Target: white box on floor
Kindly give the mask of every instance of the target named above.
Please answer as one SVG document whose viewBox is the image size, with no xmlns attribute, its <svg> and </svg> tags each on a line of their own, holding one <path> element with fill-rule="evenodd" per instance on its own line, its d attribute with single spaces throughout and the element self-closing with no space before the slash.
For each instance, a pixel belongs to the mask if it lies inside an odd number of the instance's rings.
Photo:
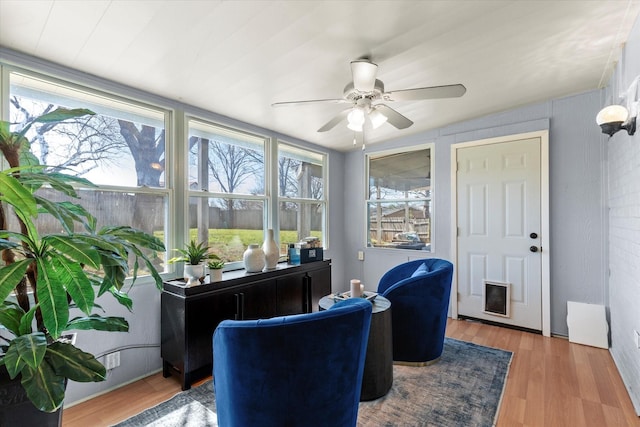
<svg viewBox="0 0 640 427">
<path fill-rule="evenodd" d="M 604 305 L 591 304 L 568 301 L 567 306 L 568 311 L 567 318 L 567 322 L 569 334 L 569 341 L 571 342 L 593 346 L 608 349 L 608 326 L 605 309 Z"/>
</svg>

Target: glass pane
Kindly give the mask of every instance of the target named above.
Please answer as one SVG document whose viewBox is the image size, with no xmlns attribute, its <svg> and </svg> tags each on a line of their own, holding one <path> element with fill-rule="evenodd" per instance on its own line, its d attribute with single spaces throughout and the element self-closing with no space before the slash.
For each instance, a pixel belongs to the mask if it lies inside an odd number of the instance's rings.
<svg viewBox="0 0 640 427">
<path fill-rule="evenodd" d="M 219 256 L 226 262 L 242 261 L 243 254 L 249 244 L 253 243 L 262 244 L 264 240 L 264 221 L 265 201 L 257 200 L 226 198 L 189 197 L 189 240 L 207 241 L 213 252 Z"/>
<path fill-rule="evenodd" d="M 322 240 L 323 238 L 322 228 L 324 215 L 324 204 L 318 203 L 308 203 L 280 202 L 279 215 L 280 241 L 281 254 L 285 255 L 288 244 L 298 242 L 307 237 L 317 237 Z M 324 247 L 325 242 L 321 242 Z"/>
<path fill-rule="evenodd" d="M 96 217 L 98 230 L 105 226 L 116 226 L 127 225 L 141 230 L 157 237 L 166 244 L 164 230 L 168 200 L 167 196 L 136 193 L 127 193 L 106 191 L 78 190 L 79 199 L 71 198 L 51 189 L 40 189 L 36 194 L 53 202 L 61 202 L 66 201 L 80 205 Z M 58 220 L 47 214 L 39 214 L 35 224 L 40 235 L 64 232 Z M 159 253 L 153 254 L 147 251 L 146 255 L 151 259 L 157 258 L 155 263 L 156 269 L 160 272 L 165 271 L 164 262 L 165 253 Z M 18 225 L 14 215 L 9 215 L 9 230 L 18 230 Z M 138 276 L 144 275 L 148 273 L 143 262 L 139 266 Z M 74 231 L 79 232 L 86 231 L 80 224 L 76 224 Z M 132 259 L 128 267 L 133 268 Z"/>
<path fill-rule="evenodd" d="M 189 189 L 221 193 L 238 194 L 263 195 L 265 191 L 264 182 L 264 139 L 258 138 L 252 135 L 190 120 L 189 131 Z"/>
<path fill-rule="evenodd" d="M 99 95 L 13 72 L 11 79 L 10 119 L 13 131 L 20 129 L 31 119 L 58 107 L 91 109 L 96 115 L 71 119 L 59 124 L 39 123 L 32 126 L 26 135 L 31 142 L 31 150 L 41 164 L 52 166 L 57 169 L 67 168 L 66 173 L 73 173 L 88 179 L 98 185 L 133 187 L 140 186 L 165 187 L 165 132 L 164 125 L 165 117 L 162 111 L 140 106 L 117 99 Z"/>
<path fill-rule="evenodd" d="M 411 201 L 398 203 L 393 202 L 368 202 L 368 225 L 369 231 L 368 246 L 387 248 L 422 250 L 430 251 L 431 243 L 430 231 L 431 227 L 431 201 Z"/>
<path fill-rule="evenodd" d="M 431 198 L 431 158 L 430 149 L 423 149 L 414 151 L 392 154 L 369 158 L 369 200 L 391 200 L 425 198 Z"/>
<path fill-rule="evenodd" d="M 323 155 L 283 144 L 279 144 L 278 171 L 278 179 L 279 195 L 284 197 L 297 198 L 303 198 L 321 200 L 324 198 L 323 184 Z"/>
</svg>

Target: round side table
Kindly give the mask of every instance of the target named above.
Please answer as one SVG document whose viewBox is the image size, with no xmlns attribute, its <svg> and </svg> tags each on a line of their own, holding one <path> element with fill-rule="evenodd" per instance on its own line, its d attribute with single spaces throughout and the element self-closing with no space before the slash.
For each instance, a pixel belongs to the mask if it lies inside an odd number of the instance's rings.
<svg viewBox="0 0 640 427">
<path fill-rule="evenodd" d="M 391 313 L 391 302 L 387 299 L 379 295 L 372 301 L 372 315 L 364 368 L 360 401 L 374 400 L 387 394 L 393 382 L 393 359 Z M 320 311 L 328 309 L 336 303 L 330 296 L 323 296 L 319 302 Z"/>
</svg>

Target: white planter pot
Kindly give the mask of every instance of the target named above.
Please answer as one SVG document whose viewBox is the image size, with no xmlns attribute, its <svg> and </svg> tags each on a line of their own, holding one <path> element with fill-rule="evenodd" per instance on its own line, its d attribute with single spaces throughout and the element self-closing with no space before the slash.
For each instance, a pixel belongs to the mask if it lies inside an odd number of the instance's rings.
<svg viewBox="0 0 640 427">
<path fill-rule="evenodd" d="M 209 269 L 210 282 L 218 282 L 222 280 L 222 269 Z"/>
<path fill-rule="evenodd" d="M 202 263 L 197 265 L 185 264 L 184 267 L 184 279 L 187 280 L 187 287 L 198 285 L 200 284 L 200 278 L 204 278 L 204 269 L 205 265 Z"/>
</svg>

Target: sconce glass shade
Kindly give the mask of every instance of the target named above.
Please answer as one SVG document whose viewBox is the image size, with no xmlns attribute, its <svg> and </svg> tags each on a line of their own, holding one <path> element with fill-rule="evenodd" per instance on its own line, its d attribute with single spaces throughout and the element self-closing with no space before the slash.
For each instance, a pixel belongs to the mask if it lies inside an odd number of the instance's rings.
<svg viewBox="0 0 640 427">
<path fill-rule="evenodd" d="M 347 115 L 348 124 L 348 128 L 354 131 L 359 132 L 363 131 L 363 127 L 365 120 L 365 116 L 364 111 L 360 108 L 355 108 Z"/>
<path fill-rule="evenodd" d="M 386 122 L 388 119 L 385 115 L 378 110 L 374 108 L 370 113 L 369 116 L 373 129 L 376 129 Z"/>
<path fill-rule="evenodd" d="M 628 119 L 629 115 L 628 110 L 624 107 L 620 105 L 611 105 L 604 108 L 597 114 L 596 118 L 596 122 L 599 126 L 605 123 L 610 123 L 617 122 L 624 123 Z"/>
<path fill-rule="evenodd" d="M 600 110 L 596 117 L 596 122 L 601 128 L 603 133 L 611 136 L 623 128 L 624 128 L 623 124 L 628 120 L 629 114 L 628 110 L 624 107 L 620 105 L 611 105 Z"/>
</svg>

